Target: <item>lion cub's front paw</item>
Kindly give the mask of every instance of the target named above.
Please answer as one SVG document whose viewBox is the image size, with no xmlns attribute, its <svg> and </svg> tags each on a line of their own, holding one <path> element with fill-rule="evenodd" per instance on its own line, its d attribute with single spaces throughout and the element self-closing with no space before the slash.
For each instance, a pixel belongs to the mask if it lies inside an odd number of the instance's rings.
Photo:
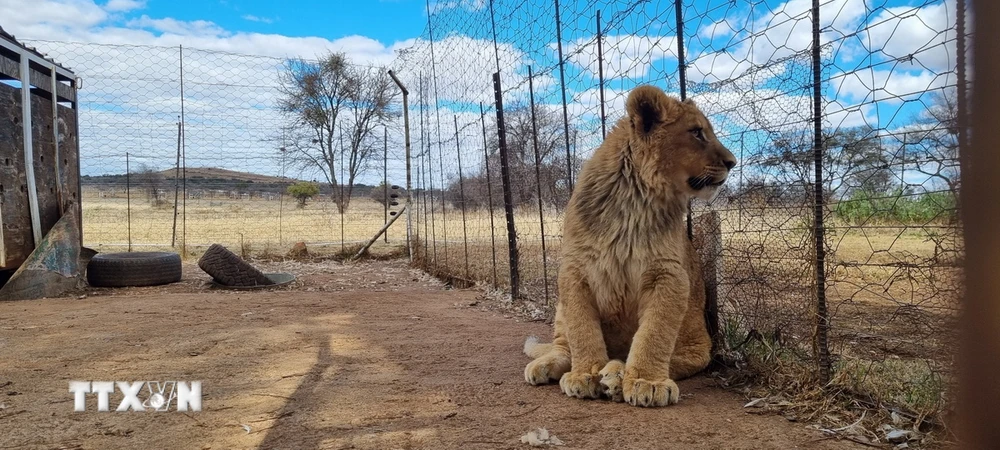
<svg viewBox="0 0 1000 450">
<path fill-rule="evenodd" d="M 560 370 L 556 361 L 549 357 L 544 356 L 530 362 L 525 366 L 524 374 L 526 382 L 532 385 L 539 385 L 546 384 L 562 375 Z"/>
<path fill-rule="evenodd" d="M 601 391 L 601 386 L 599 382 L 600 374 L 566 372 L 560 380 L 560 387 L 563 393 L 571 397 L 586 399 L 590 399 L 599 398 Z"/>
<path fill-rule="evenodd" d="M 677 385 L 674 381 L 669 379 L 662 381 L 651 381 L 643 379 L 633 379 L 625 378 L 623 381 L 623 393 L 624 401 L 633 406 L 654 407 L 665 406 L 678 403 L 679 399 L 679 389 Z"/>
<path fill-rule="evenodd" d="M 599 373 L 601 377 L 600 383 L 602 387 L 604 395 L 611 400 L 617 402 L 622 402 L 624 398 L 622 386 L 623 376 L 625 365 L 621 360 L 611 360 Z"/>
</svg>

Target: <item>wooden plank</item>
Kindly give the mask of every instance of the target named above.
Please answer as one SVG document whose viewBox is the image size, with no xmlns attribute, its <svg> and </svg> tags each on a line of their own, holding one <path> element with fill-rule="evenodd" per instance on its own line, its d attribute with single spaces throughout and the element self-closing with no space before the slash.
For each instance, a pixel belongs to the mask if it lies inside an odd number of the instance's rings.
<svg viewBox="0 0 1000 450">
<path fill-rule="evenodd" d="M 51 100 L 51 86 L 51 76 L 47 73 L 41 72 L 31 67 L 30 72 L 31 84 L 35 90 L 48 94 L 46 97 Z M 58 81 L 56 87 L 58 98 L 63 101 L 75 102 L 75 93 L 73 88 Z"/>
<path fill-rule="evenodd" d="M 18 61 L 4 56 L 0 55 L 0 79 L 12 79 L 16 80 L 20 78 Z"/>
</svg>

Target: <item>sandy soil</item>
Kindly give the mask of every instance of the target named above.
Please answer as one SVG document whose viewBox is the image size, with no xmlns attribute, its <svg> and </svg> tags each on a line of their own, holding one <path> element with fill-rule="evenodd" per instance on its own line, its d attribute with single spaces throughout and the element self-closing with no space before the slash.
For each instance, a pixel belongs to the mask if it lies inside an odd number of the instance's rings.
<svg viewBox="0 0 1000 450">
<path fill-rule="evenodd" d="M 279 263 L 265 269 L 294 272 L 300 279 L 286 288 L 268 291 L 226 291 L 209 289 L 206 276 L 193 265 L 185 267 L 185 281 L 166 287 L 110 290 L 90 289 L 66 298 L 0 303 L 0 448 L 79 449 L 438 449 L 530 448 L 520 437 L 535 428 L 545 428 L 565 444 L 558 448 L 621 449 L 675 448 L 720 449 L 864 448 L 850 442 L 827 439 L 819 432 L 779 416 L 749 414 L 738 395 L 718 388 L 704 375 L 681 382 L 682 402 L 666 409 L 641 409 L 614 402 L 573 400 L 561 394 L 557 386 L 529 387 L 521 372 L 528 359 L 520 351 L 526 335 L 550 336 L 550 325 L 497 310 L 478 290 L 452 290 L 399 262 L 371 262 L 352 265 Z M 95 395 L 88 396 L 86 412 L 74 412 L 69 380 L 141 381 L 146 380 L 201 380 L 204 387 L 202 412 L 98 412 Z M 123 397 L 118 392 L 110 397 L 113 410 Z"/>
</svg>

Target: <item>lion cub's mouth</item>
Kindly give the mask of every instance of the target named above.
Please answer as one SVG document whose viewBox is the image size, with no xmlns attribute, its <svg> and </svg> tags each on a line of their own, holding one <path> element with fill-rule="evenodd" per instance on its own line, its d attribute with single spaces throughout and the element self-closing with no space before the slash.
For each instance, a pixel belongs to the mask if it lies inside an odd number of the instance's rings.
<svg viewBox="0 0 1000 450">
<path fill-rule="evenodd" d="M 727 178 L 723 178 L 717 181 L 714 177 L 706 176 L 701 176 L 699 177 L 695 177 L 689 178 L 688 183 L 691 188 L 695 190 L 699 190 L 703 189 L 707 187 L 718 187 L 724 184 Z"/>
</svg>

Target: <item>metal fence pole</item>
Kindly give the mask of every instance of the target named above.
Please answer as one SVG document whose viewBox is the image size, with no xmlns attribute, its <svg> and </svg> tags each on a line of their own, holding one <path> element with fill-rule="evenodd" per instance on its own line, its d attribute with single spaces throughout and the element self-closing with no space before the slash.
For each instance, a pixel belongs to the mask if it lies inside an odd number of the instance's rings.
<svg viewBox="0 0 1000 450">
<path fill-rule="evenodd" d="M 181 243 L 182 255 L 187 255 L 186 246 L 187 242 L 186 235 L 186 205 L 187 193 L 186 184 L 187 180 L 186 175 L 186 135 L 185 96 L 184 59 L 183 46 L 179 45 L 179 64 L 180 86 L 181 128 L 181 162 L 182 190 L 183 194 L 182 203 L 182 241 Z"/>
<path fill-rule="evenodd" d="M 388 156 L 387 133 L 387 128 L 384 126 L 384 136 L 383 140 L 384 144 L 383 163 L 383 191 L 384 219 L 384 223 L 388 223 L 388 209 L 389 205 L 388 198 L 388 191 L 389 187 L 387 181 L 387 166 Z M 388 244 L 388 228 L 384 234 L 384 242 Z"/>
<path fill-rule="evenodd" d="M 441 127 L 440 107 L 438 85 L 438 78 L 436 75 L 436 60 L 434 50 L 434 37 L 430 11 L 430 0 L 426 0 L 426 4 L 428 9 L 428 29 L 430 46 L 431 66 L 431 74 L 433 85 L 435 100 L 435 111 L 436 121 L 435 125 L 439 155 L 439 160 L 441 183 L 441 206 L 442 226 L 443 242 L 444 264 L 446 269 L 448 266 L 448 253 L 447 246 L 448 242 L 447 231 L 447 217 L 446 212 L 447 208 L 445 194 L 445 177 L 443 161 L 443 150 L 440 127 Z"/>
<path fill-rule="evenodd" d="M 471 280 L 470 274 L 467 230 L 466 199 L 464 189 L 464 184 L 459 133 L 457 115 L 454 116 L 456 147 L 459 181 L 463 231 L 464 252 L 465 260 L 465 274 L 466 280 Z"/>
<path fill-rule="evenodd" d="M 345 199 L 344 198 L 344 159 L 345 155 L 342 130 L 339 135 L 340 153 L 340 174 L 341 176 L 339 181 L 340 189 L 340 204 L 337 206 L 340 213 L 341 248 L 341 252 L 345 252 L 345 217 L 346 209 L 344 203 Z"/>
<path fill-rule="evenodd" d="M 173 218 L 172 233 L 171 246 L 173 249 L 176 245 L 178 212 L 179 202 L 180 179 L 181 147 L 181 125 L 179 121 L 177 124 L 177 149 L 176 154 L 175 177 L 174 183 L 175 185 L 175 194 L 173 212 Z"/>
<path fill-rule="evenodd" d="M 127 209 L 126 207 L 127 215 L 127 235 L 128 251 L 132 252 L 131 224 L 131 194 L 130 171 L 130 160 L 129 153 L 126 152 L 126 189 Z"/>
<path fill-rule="evenodd" d="M 542 197 L 540 168 L 541 160 L 539 151 L 537 123 L 533 85 L 533 76 L 532 67 L 528 65 L 529 101 L 531 110 L 532 130 L 535 163 L 536 189 L 538 201 L 539 220 L 542 252 L 543 279 L 545 304 L 550 305 L 549 284 L 547 266 L 547 254 L 545 234 L 545 226 L 543 202 Z"/>
<path fill-rule="evenodd" d="M 505 211 L 507 224 L 511 290 L 511 298 L 515 299 L 519 298 L 519 276 L 517 239 L 513 206 L 512 194 L 506 140 L 506 134 L 503 113 L 502 92 L 500 72 L 495 72 L 493 76 L 493 81 L 497 113 L 498 136 L 501 164 L 501 173 L 503 189 Z"/>
<path fill-rule="evenodd" d="M 679 87 L 679 94 L 682 101 L 686 99 L 686 65 L 684 49 L 684 24 L 682 6 L 681 0 L 675 0 L 676 27 L 677 29 L 677 53 L 678 65 Z M 693 240 L 693 221 L 691 207 L 689 202 L 686 220 L 688 238 Z"/>
<path fill-rule="evenodd" d="M 600 102 L 600 113 L 602 133 L 602 139 L 606 138 L 606 122 L 605 99 L 603 61 L 603 39 L 601 21 L 601 11 L 597 9 L 596 16 L 596 23 L 598 59 L 599 88 Z"/>
<path fill-rule="evenodd" d="M 403 96 L 404 134 L 405 161 L 406 171 L 406 212 L 407 216 L 406 235 L 406 243 L 409 259 L 412 264 L 413 259 L 412 238 L 412 216 L 411 212 L 414 207 L 412 201 L 411 170 L 411 144 L 409 115 L 408 90 L 398 79 L 392 70 L 387 71 L 390 76 L 400 88 Z"/>
<path fill-rule="evenodd" d="M 815 173 L 814 188 L 815 198 L 814 218 L 816 285 L 816 319 L 817 323 L 815 341 L 820 380 L 824 384 L 830 381 L 832 372 L 828 343 L 829 320 L 826 299 L 824 216 L 825 199 L 824 192 L 823 164 L 822 105 L 821 72 L 820 15 L 819 0 L 812 0 L 812 53 L 813 89 L 814 161 Z"/>
<path fill-rule="evenodd" d="M 558 62 L 560 76 L 560 80 L 564 128 L 564 136 L 566 148 L 567 179 L 569 190 L 572 193 L 574 184 L 573 169 L 573 159 L 570 152 L 570 146 L 568 114 L 568 106 L 566 90 L 565 73 L 564 67 L 565 63 L 563 52 L 561 30 L 560 7 L 559 0 L 554 0 L 555 4 L 555 22 L 557 42 Z"/>
<path fill-rule="evenodd" d="M 497 269 L 497 264 L 494 215 L 494 206 L 492 194 L 492 187 L 491 174 L 489 162 L 489 156 L 484 106 L 480 102 L 481 117 L 483 136 L 484 163 L 487 181 L 488 204 L 490 220 L 491 248 L 492 254 L 493 285 L 496 289 L 498 280 Z"/>
</svg>

